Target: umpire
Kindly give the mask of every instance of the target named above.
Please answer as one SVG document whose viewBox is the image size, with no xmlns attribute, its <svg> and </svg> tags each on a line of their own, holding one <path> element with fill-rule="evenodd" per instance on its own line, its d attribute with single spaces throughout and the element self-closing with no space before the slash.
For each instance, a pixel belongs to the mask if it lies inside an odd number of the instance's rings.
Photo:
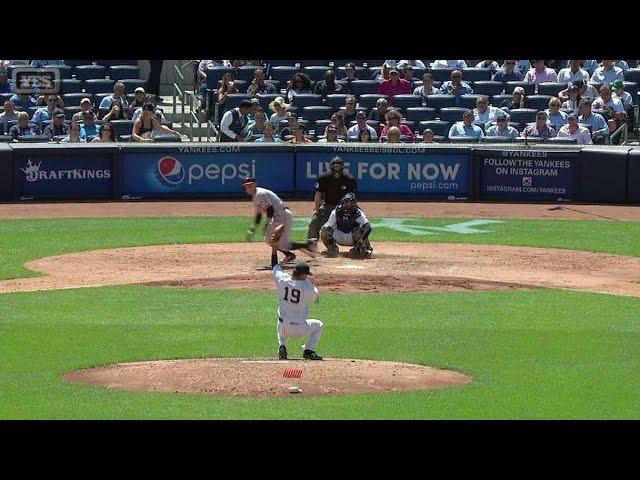
<svg viewBox="0 0 640 480">
<path fill-rule="evenodd" d="M 307 238 L 311 242 L 317 242 L 321 228 L 328 220 L 331 213 L 340 202 L 341 198 L 347 193 L 351 192 L 355 194 L 357 190 L 357 181 L 351 174 L 344 172 L 344 162 L 341 157 L 335 156 L 330 162 L 330 171 L 320 176 L 316 184 L 316 190 L 314 198 L 314 213 L 309 226 Z"/>
</svg>

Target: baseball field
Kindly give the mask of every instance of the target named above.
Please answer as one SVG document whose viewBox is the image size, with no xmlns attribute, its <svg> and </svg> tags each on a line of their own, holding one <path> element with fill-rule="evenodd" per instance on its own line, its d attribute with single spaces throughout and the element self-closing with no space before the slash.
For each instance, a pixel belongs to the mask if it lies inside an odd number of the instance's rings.
<svg viewBox="0 0 640 480">
<path fill-rule="evenodd" d="M 359 261 L 345 257 L 308 259 L 321 300 L 311 307 L 311 317 L 323 320 L 325 329 L 316 350 L 328 360 L 277 362 L 276 303 L 269 265 L 269 247 L 258 238 L 250 244 L 242 239 L 253 214 L 249 201 L 225 202 L 26 204 L 0 206 L 0 419 L 637 419 L 640 412 L 640 208 L 631 206 L 398 203 L 361 202 L 361 207 L 372 221 L 373 258 Z M 294 239 L 304 240 L 313 202 L 287 202 L 296 216 Z M 301 349 L 291 341 L 290 358 L 299 358 Z M 303 392 L 293 395 L 283 387 L 300 384 Z"/>
</svg>

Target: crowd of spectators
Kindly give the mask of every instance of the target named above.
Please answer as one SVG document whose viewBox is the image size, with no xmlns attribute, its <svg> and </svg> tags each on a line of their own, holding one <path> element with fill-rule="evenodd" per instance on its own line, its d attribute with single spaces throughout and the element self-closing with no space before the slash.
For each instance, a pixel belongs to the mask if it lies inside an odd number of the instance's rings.
<svg viewBox="0 0 640 480">
<path fill-rule="evenodd" d="M 417 60 L 387 60 L 369 77 L 379 82 L 375 92 L 380 96 L 373 107 L 361 105 L 357 88 L 358 72 L 364 69 L 348 61 L 341 69 L 327 68 L 316 82 L 300 67 L 285 84 L 268 80 L 264 72 L 270 67 L 259 62 L 246 93 L 255 99 L 265 94 L 280 95 L 269 103 L 264 115 L 275 133 L 266 140 L 260 130 L 251 129 L 248 121 L 236 126 L 237 132 L 225 131 L 233 116 L 242 116 L 238 107 L 223 114 L 220 141 L 290 141 L 294 143 L 316 141 L 323 143 L 331 141 L 364 142 L 421 142 L 429 143 L 460 138 L 479 139 L 487 137 L 551 139 L 557 137 L 569 137 L 580 143 L 605 143 L 616 129 L 634 119 L 634 96 L 625 90 L 624 73 L 631 67 L 625 60 L 503 60 L 484 60 L 468 65 L 465 60 L 436 60 L 432 62 Z M 465 70 L 471 68 L 489 70 L 491 82 L 502 82 L 505 88 L 496 95 L 477 95 L 474 108 L 468 107 L 455 122 L 449 117 L 450 128 L 447 135 L 435 135 L 431 128 L 417 129 L 417 122 L 405 121 L 406 108 L 396 104 L 395 97 L 411 95 L 420 97 L 422 106 L 429 106 L 429 95 L 451 96 L 454 100 L 451 106 L 460 107 L 463 96 L 476 94 L 473 82 L 465 81 Z M 317 105 L 329 105 L 330 95 L 346 94 L 344 105 L 336 112 L 335 104 L 327 115 L 328 125 L 316 119 L 307 122 L 302 108 L 294 108 L 296 95 L 314 94 L 322 98 Z M 565 88 L 557 88 L 545 108 L 528 97 L 541 93 L 537 90 L 547 84 L 565 84 Z M 523 124 L 511 121 L 511 111 L 527 109 L 534 105 L 535 120 Z M 230 85 L 234 83 L 233 75 L 227 72 L 214 100 L 223 108 Z M 433 69 L 450 69 L 449 80 L 434 82 Z M 217 61 L 202 60 L 198 75 L 202 78 L 207 65 Z M 505 95 L 506 82 L 522 82 L 513 88 Z M 418 79 L 414 75 L 414 70 L 421 70 Z M 260 101 L 254 104 L 261 111 Z M 640 66 L 638 60 L 631 68 Z M 341 79 L 337 72 L 345 72 Z"/>
<path fill-rule="evenodd" d="M 94 95 L 87 90 L 79 92 L 86 95 L 69 110 L 65 104 L 66 95 L 53 94 L 39 95 L 33 92 L 29 93 L 14 88 L 9 73 L 9 68 L 22 67 L 64 67 L 69 69 L 64 60 L 0 60 L 0 92 L 3 96 L 0 112 L 0 133 L 16 141 L 29 137 L 66 143 L 93 142 L 114 142 L 129 138 L 133 141 L 153 141 L 159 137 L 168 135 L 177 140 L 181 137 L 180 133 L 165 126 L 166 120 L 157 95 L 148 94 L 144 87 L 136 87 L 133 95 L 128 98 L 125 92 L 125 83 L 118 81 L 113 82 L 112 92 L 104 92 Z M 117 135 L 115 126 L 112 122 L 125 120 L 124 129 L 121 123 L 120 135 Z M 139 118 L 145 116 L 142 135 L 136 133 L 140 130 Z M 149 110 L 156 121 L 152 122 L 142 113 Z"/>
</svg>

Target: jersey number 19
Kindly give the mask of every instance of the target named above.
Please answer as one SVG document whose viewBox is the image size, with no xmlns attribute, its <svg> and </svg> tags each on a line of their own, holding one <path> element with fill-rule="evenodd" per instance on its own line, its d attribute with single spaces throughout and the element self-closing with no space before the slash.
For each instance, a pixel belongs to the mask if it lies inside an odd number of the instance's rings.
<svg viewBox="0 0 640 480">
<path fill-rule="evenodd" d="M 300 299 L 300 291 L 297 289 L 291 289 L 291 298 L 289 298 L 289 287 L 285 287 L 285 293 L 284 300 L 290 301 L 292 303 L 299 303 Z"/>
</svg>

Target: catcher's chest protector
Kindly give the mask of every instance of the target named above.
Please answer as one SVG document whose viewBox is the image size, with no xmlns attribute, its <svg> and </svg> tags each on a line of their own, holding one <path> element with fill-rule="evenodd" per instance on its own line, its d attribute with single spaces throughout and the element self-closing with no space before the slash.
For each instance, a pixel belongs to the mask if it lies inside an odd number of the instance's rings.
<svg viewBox="0 0 640 480">
<path fill-rule="evenodd" d="M 356 207 L 353 211 L 347 212 L 342 206 L 338 206 L 336 213 L 336 221 L 338 229 L 345 233 L 349 233 L 359 226 L 356 220 L 360 215 L 360 210 Z"/>
</svg>

